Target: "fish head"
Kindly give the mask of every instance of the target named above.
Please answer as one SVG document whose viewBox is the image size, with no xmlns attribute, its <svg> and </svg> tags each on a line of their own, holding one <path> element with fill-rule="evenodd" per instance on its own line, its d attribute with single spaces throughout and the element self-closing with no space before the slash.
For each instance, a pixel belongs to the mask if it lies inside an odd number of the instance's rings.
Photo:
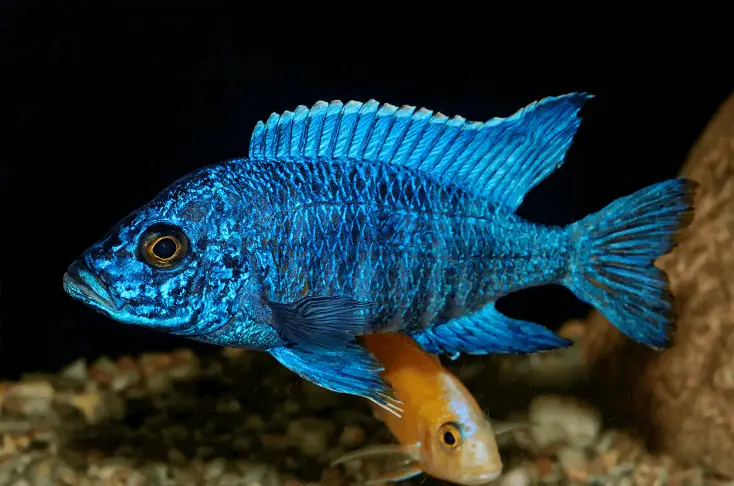
<svg viewBox="0 0 734 486">
<path fill-rule="evenodd" d="M 68 269 L 63 280 L 65 293 L 118 322 L 194 334 L 224 325 L 238 309 L 240 291 L 250 278 L 245 233 L 241 228 L 247 221 L 240 195 L 234 192 L 227 182 L 226 166 L 209 166 L 194 172 L 161 191 L 155 198 L 120 221 L 102 238 L 85 251 Z"/>
<path fill-rule="evenodd" d="M 444 371 L 439 378 L 440 385 L 434 400 L 422 405 L 420 413 L 421 460 L 424 471 L 432 476 L 452 483 L 470 486 L 485 484 L 499 477 L 504 469 L 496 440 L 495 432 L 491 423 L 469 391 L 453 374 Z"/>
<path fill-rule="evenodd" d="M 485 419 L 478 421 L 464 421 L 456 417 L 444 421 L 432 427 L 433 433 L 424 439 L 423 459 L 425 472 L 435 477 L 457 484 L 470 486 L 486 484 L 498 478 L 502 474 L 503 466 L 491 424 Z"/>
</svg>

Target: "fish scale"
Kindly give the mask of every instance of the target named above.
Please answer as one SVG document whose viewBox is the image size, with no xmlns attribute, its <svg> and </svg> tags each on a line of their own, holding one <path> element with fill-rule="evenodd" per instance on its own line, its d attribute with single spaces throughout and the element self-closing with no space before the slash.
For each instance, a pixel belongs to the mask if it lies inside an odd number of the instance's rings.
<svg viewBox="0 0 734 486">
<path fill-rule="evenodd" d="M 459 302 L 465 311 L 473 311 L 527 280 L 526 273 L 537 272 L 536 266 L 547 266 L 547 256 L 543 256 L 520 272 L 493 278 L 490 274 L 496 267 L 492 255 L 507 255 L 506 235 L 497 233 L 488 220 L 498 210 L 457 187 L 448 189 L 409 170 L 377 164 L 357 164 L 347 161 L 316 161 L 299 164 L 297 169 L 287 163 L 246 161 L 247 167 L 262 164 L 255 172 L 272 175 L 270 180 L 262 179 L 261 183 L 273 185 L 275 197 L 266 204 L 278 217 L 263 215 L 271 223 L 267 226 L 256 226 L 254 230 L 276 244 L 278 267 L 286 269 L 278 285 L 272 285 L 267 299 L 278 302 L 290 302 L 301 298 L 304 286 L 314 295 L 343 295 L 374 304 L 376 319 L 373 328 L 382 331 L 415 330 L 431 325 L 441 313 L 449 312 L 449 295 Z M 375 283 L 368 290 L 354 291 L 355 272 Z M 463 279 L 479 284 L 463 293 L 456 282 Z M 349 183 L 355 176 L 368 182 L 363 187 Z M 283 189 L 288 184 L 299 184 L 305 191 Z M 455 263 L 477 260 L 469 272 L 467 266 Z M 370 253 L 360 249 L 369 242 Z M 390 236 L 385 237 L 384 227 L 390 227 Z M 527 238 L 520 243 L 527 245 L 535 242 Z M 436 207 L 437 212 L 427 211 L 426 206 Z"/>
</svg>

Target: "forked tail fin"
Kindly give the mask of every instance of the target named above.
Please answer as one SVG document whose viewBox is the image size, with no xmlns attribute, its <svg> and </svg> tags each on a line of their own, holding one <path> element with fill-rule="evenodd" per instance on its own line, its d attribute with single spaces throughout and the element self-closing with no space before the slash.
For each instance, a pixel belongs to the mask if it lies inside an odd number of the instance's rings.
<svg viewBox="0 0 734 486">
<path fill-rule="evenodd" d="M 576 235 L 577 255 L 564 284 L 581 299 L 598 309 L 609 321 L 630 338 L 654 348 L 670 347 L 676 314 L 674 301 L 666 273 L 655 266 L 653 262 L 676 246 L 675 237 L 678 232 L 689 225 L 693 216 L 693 200 L 698 183 L 678 177 L 649 186 L 631 195 L 618 199 L 600 211 L 571 225 L 571 234 Z"/>
</svg>

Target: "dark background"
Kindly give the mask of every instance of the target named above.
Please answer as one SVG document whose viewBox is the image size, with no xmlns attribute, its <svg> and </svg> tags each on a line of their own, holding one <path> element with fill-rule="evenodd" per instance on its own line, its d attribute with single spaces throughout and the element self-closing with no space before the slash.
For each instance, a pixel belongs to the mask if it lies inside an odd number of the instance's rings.
<svg viewBox="0 0 734 486">
<path fill-rule="evenodd" d="M 106 320 L 68 297 L 61 288 L 65 267 L 121 218 L 150 199 L 167 184 L 200 166 L 246 155 L 253 126 L 268 115 L 320 100 L 353 99 L 416 105 L 474 120 L 508 115 L 533 100 L 578 90 L 597 94 L 582 113 L 585 118 L 563 168 L 530 194 L 519 211 L 524 216 L 547 224 L 566 224 L 646 185 L 675 175 L 692 145 L 720 103 L 734 87 L 734 76 L 726 72 L 729 62 L 718 61 L 710 31 L 697 36 L 689 29 L 671 29 L 663 34 L 619 25 L 599 36 L 600 19 L 581 32 L 550 24 L 535 31 L 518 22 L 509 22 L 501 32 L 493 25 L 450 24 L 445 31 L 396 21 L 327 29 L 301 24 L 286 28 L 275 17 L 191 14 L 132 15 L 128 12 L 89 12 L 81 9 L 53 12 L 14 11 L 2 20 L 2 102 L 3 140 L 0 150 L 2 169 L 2 324 L 0 328 L 0 378 L 12 378 L 25 371 L 53 370 L 82 355 L 89 357 L 188 346 L 207 352 L 211 347 Z M 512 316 L 533 319 L 555 329 L 568 317 L 584 315 L 589 309 L 563 289 L 550 287 L 521 292 L 503 300 L 500 307 Z"/>
</svg>

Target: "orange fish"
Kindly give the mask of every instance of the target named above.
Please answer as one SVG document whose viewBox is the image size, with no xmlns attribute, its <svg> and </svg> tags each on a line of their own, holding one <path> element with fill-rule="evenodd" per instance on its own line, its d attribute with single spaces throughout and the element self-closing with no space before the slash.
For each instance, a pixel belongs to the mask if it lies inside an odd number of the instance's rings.
<svg viewBox="0 0 734 486">
<path fill-rule="evenodd" d="M 441 365 L 439 358 L 424 351 L 411 337 L 401 334 L 372 334 L 363 336 L 366 347 L 384 366 L 381 375 L 391 383 L 402 406 L 393 415 L 373 404 L 372 409 L 376 417 L 385 423 L 400 444 L 372 446 L 348 453 L 334 461 L 333 465 L 368 456 L 398 457 L 404 459 L 399 465 L 366 483 L 403 481 L 425 472 L 436 478 L 458 484 L 470 486 L 487 483 L 500 476 L 503 466 L 494 434 L 503 433 L 526 424 L 510 424 L 502 426 L 503 430 L 495 430 L 471 394 L 457 377 Z"/>
</svg>

